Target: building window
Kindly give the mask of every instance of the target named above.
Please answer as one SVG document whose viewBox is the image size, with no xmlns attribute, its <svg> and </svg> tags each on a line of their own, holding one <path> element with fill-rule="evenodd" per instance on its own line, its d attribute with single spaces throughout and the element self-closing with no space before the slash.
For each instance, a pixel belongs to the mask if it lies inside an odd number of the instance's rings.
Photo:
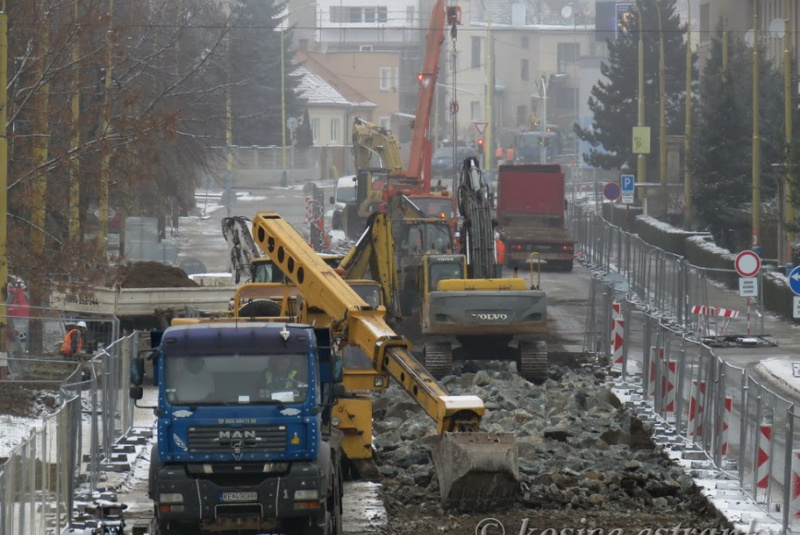
<svg viewBox="0 0 800 535">
<path fill-rule="evenodd" d="M 527 59 L 522 59 L 521 62 L 521 80 L 523 81 L 527 81 L 530 79 L 529 68 L 529 60 Z"/>
<path fill-rule="evenodd" d="M 530 45 L 529 37 L 527 36 L 521 36 L 521 40 L 520 42 L 521 48 L 525 49 L 529 49 Z"/>
<path fill-rule="evenodd" d="M 379 87 L 381 91 L 389 91 L 391 88 L 391 67 L 379 67 Z"/>
<path fill-rule="evenodd" d="M 330 120 L 330 138 L 329 142 L 332 144 L 339 143 L 339 139 L 340 121 L 338 118 L 335 118 Z"/>
<path fill-rule="evenodd" d="M 383 6 L 383 7 L 379 6 L 377 9 L 377 22 L 382 23 L 386 23 L 388 19 L 387 18 L 387 7 Z"/>
<path fill-rule="evenodd" d="M 320 123 L 320 118 L 312 118 L 311 121 L 311 131 L 314 145 L 319 145 Z"/>
<path fill-rule="evenodd" d="M 348 18 L 348 22 L 353 23 L 359 23 L 363 21 L 362 8 L 360 7 L 347 7 L 349 15 Z"/>
<path fill-rule="evenodd" d="M 413 25 L 414 21 L 414 6 L 407 6 L 406 9 L 406 21 L 409 25 Z"/>
<path fill-rule="evenodd" d="M 558 73 L 562 73 L 566 72 L 566 65 L 577 63 L 579 56 L 579 43 L 557 43 L 557 51 Z"/>
<path fill-rule="evenodd" d="M 383 117 L 379 117 L 378 124 L 381 128 L 384 128 L 388 130 L 390 129 L 390 117 L 382 116 Z"/>
<path fill-rule="evenodd" d="M 480 117 L 480 101 L 470 101 L 470 117 L 471 121 L 477 121 Z"/>
<path fill-rule="evenodd" d="M 364 10 L 364 23 L 376 23 L 376 8 L 372 7 L 365 7 Z"/>
<path fill-rule="evenodd" d="M 472 36 L 471 41 L 471 69 L 477 69 L 481 67 L 481 38 Z"/>
</svg>

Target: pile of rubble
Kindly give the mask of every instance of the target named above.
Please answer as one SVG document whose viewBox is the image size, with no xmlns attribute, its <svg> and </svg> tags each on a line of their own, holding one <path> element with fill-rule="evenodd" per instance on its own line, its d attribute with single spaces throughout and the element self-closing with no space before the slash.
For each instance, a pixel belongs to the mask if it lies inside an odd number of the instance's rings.
<svg viewBox="0 0 800 535">
<path fill-rule="evenodd" d="M 668 524 L 642 527 L 671 528 L 680 522 L 699 529 L 727 525 L 725 521 L 704 498 L 691 477 L 667 458 L 651 441 L 649 424 L 644 424 L 622 405 L 604 383 L 602 373 L 552 366 L 549 380 L 539 387 L 521 379 L 515 372 L 514 365 L 499 363 L 476 372 L 446 377 L 441 382 L 452 395 L 472 394 L 483 398 L 487 411 L 482 422 L 482 431 L 514 433 L 518 444 L 521 481 L 514 510 L 503 513 L 512 524 L 545 511 L 546 518 L 552 520 L 554 510 L 565 516 L 562 527 L 580 528 L 579 521 L 587 516 L 609 514 L 608 518 L 634 526 L 647 522 L 663 522 Z M 457 530 L 471 530 L 487 514 L 452 515 L 439 508 L 439 489 L 431 454 L 437 437 L 433 423 L 402 389 L 393 384 L 374 404 L 375 446 L 385 491 L 384 497 L 390 518 L 396 519 L 393 532 L 423 535 L 425 522 L 403 522 L 411 508 L 415 516 Z M 495 511 L 489 516 L 500 518 Z M 645 521 L 639 514 L 649 515 Z M 614 526 L 604 526 L 607 532 Z"/>
</svg>

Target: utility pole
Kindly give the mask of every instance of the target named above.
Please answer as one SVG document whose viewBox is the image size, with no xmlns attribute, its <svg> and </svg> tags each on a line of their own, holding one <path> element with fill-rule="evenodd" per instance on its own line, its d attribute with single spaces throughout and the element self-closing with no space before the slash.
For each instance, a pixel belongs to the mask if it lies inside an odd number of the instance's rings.
<svg viewBox="0 0 800 535">
<path fill-rule="evenodd" d="M 484 168 L 488 169 L 492 169 L 493 157 L 494 152 L 493 147 L 493 111 L 494 89 L 494 60 L 493 55 L 494 49 L 491 28 L 491 11 L 489 11 L 487 23 L 486 54 L 486 93 L 485 110 L 486 124 L 484 151 Z"/>
<path fill-rule="evenodd" d="M 2 0 L 0 12 L 0 289 L 7 292 L 8 274 L 7 233 L 8 205 L 7 188 L 8 153 L 6 122 L 7 124 L 7 82 L 8 74 L 7 70 L 8 58 L 8 19 L 5 0 Z M 3 322 L 7 321 L 6 300 L 0 298 L 0 316 Z"/>
<path fill-rule="evenodd" d="M 760 155 L 760 101 L 759 80 L 760 72 L 758 45 L 758 0 L 753 0 L 753 70 L 752 89 L 753 97 L 752 104 L 753 110 L 752 133 L 752 247 L 755 252 L 760 255 L 760 248 L 758 240 L 760 221 L 761 182 L 760 169 L 761 160 Z"/>
<path fill-rule="evenodd" d="M 784 88 L 785 124 L 786 162 L 784 166 L 785 173 L 784 206 L 785 219 L 787 224 L 792 224 L 794 220 L 794 209 L 792 201 L 791 184 L 791 173 L 792 167 L 789 163 L 789 159 L 793 154 L 792 146 L 793 142 L 792 85 L 791 54 L 790 49 L 791 45 L 790 22 L 790 0 L 784 0 Z M 792 246 L 794 236 L 791 231 L 786 231 L 785 262 L 793 263 Z"/>
<path fill-rule="evenodd" d="M 49 108 L 49 83 L 44 81 L 35 92 L 33 129 L 34 137 L 32 147 L 33 172 L 34 176 L 31 200 L 31 218 L 30 239 L 32 252 L 35 257 L 39 257 L 44 254 L 47 195 L 47 162 L 49 150 L 48 114 Z M 43 13 L 44 20 L 41 26 L 42 33 L 37 40 L 36 53 L 38 64 L 37 69 L 37 77 L 41 80 L 47 80 L 47 58 L 50 42 L 50 18 L 48 13 Z"/>
<path fill-rule="evenodd" d="M 685 124 L 684 147 L 684 223 L 687 227 L 691 226 L 693 218 L 693 211 L 691 195 L 692 191 L 692 182 L 690 162 L 691 139 L 692 127 L 691 115 L 692 103 L 692 48 L 691 29 L 691 0 L 687 0 L 688 15 L 687 20 L 687 31 L 685 76 L 686 80 L 685 93 Z"/>
<path fill-rule="evenodd" d="M 104 108 L 101 134 L 104 138 L 103 156 L 101 160 L 100 183 L 99 226 L 97 247 L 105 257 L 107 253 L 107 236 L 109 204 L 110 163 L 111 155 L 110 144 L 107 139 L 111 120 L 111 100 L 113 49 L 112 33 L 113 11 L 113 0 L 108 1 L 108 27 L 106 43 L 106 56 L 104 90 Z"/>
<path fill-rule="evenodd" d="M 72 244 L 77 243 L 80 237 L 79 209 L 80 201 L 80 183 L 79 179 L 80 161 L 77 155 L 81 137 L 79 124 L 80 116 L 80 69 L 75 68 L 73 74 L 72 85 L 70 98 L 72 127 L 71 148 L 76 153 L 70 156 L 69 165 L 70 194 L 69 203 L 69 237 Z M 72 59 L 74 64 L 78 66 L 80 59 L 80 40 L 76 38 L 72 44 Z M 80 20 L 80 0 L 75 0 L 73 12 L 73 19 L 77 25 Z"/>
</svg>

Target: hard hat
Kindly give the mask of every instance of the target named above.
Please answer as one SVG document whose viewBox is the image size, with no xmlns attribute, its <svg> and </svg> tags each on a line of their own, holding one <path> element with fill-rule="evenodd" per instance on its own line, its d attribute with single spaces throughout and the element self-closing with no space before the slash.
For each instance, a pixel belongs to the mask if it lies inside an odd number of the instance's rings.
<svg viewBox="0 0 800 535">
<path fill-rule="evenodd" d="M 87 328 L 87 324 L 83 321 L 82 320 L 77 322 L 76 326 L 80 328 Z"/>
</svg>

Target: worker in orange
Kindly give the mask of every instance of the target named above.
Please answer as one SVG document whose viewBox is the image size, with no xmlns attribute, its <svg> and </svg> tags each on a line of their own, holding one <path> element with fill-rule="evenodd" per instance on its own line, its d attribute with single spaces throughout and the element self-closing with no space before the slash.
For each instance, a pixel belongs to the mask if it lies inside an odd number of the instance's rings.
<svg viewBox="0 0 800 535">
<path fill-rule="evenodd" d="M 67 358 L 76 359 L 80 357 L 84 354 L 84 344 L 87 326 L 84 321 L 78 321 L 73 327 L 66 332 L 65 336 L 60 349 L 61 355 Z"/>
<path fill-rule="evenodd" d="M 496 164 L 499 165 L 501 164 L 504 157 L 504 151 L 502 147 L 498 146 L 496 149 L 494 154 L 495 158 Z"/>
<path fill-rule="evenodd" d="M 506 163 L 513 163 L 515 155 L 514 147 L 510 147 L 506 149 Z"/>
<path fill-rule="evenodd" d="M 495 243 L 497 262 L 501 266 L 505 264 L 506 253 L 505 246 L 503 242 L 500 238 L 499 233 L 495 233 Z"/>
</svg>

